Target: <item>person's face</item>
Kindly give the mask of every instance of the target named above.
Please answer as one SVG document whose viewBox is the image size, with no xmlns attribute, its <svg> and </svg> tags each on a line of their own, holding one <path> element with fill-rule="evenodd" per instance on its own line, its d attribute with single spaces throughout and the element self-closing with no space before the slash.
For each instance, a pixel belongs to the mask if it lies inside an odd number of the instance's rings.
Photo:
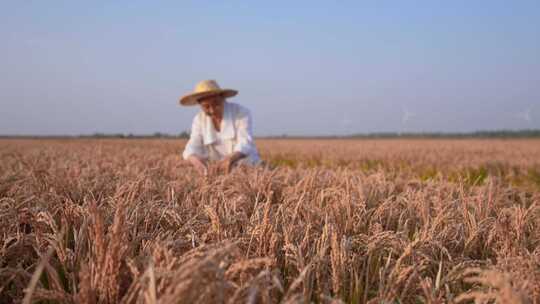
<svg viewBox="0 0 540 304">
<path fill-rule="evenodd" d="M 209 116 L 213 118 L 218 118 L 222 117 L 223 113 L 224 98 L 220 95 L 211 95 L 213 96 L 209 96 L 202 98 L 201 97 L 198 101 L 204 113 Z"/>
</svg>

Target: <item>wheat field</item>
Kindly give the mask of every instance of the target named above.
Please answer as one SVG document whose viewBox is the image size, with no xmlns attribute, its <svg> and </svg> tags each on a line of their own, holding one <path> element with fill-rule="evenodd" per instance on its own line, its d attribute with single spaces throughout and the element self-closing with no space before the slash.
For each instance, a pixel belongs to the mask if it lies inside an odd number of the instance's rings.
<svg viewBox="0 0 540 304">
<path fill-rule="evenodd" d="M 540 303 L 540 140 L 420 139 L 340 140 L 258 140 L 257 144 L 267 165 L 255 168 L 238 168 L 228 175 L 215 173 L 207 177 L 199 176 L 179 157 L 185 143 L 181 140 L 99 140 L 95 139 L 59 140 L 4 140 L 0 141 L 0 303 L 83 303 Z"/>
</svg>

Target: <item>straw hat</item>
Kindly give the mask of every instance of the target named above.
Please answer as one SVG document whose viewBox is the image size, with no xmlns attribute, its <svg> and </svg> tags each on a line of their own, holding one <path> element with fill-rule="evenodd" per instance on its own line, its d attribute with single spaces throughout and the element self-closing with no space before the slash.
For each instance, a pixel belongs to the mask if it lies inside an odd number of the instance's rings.
<svg viewBox="0 0 540 304">
<path fill-rule="evenodd" d="M 203 97 L 210 96 L 216 94 L 220 94 L 224 97 L 231 97 L 237 95 L 238 91 L 230 89 L 221 89 L 215 80 L 205 80 L 198 83 L 195 87 L 194 92 L 191 93 L 180 98 L 179 102 L 181 105 L 188 106 L 194 105 L 198 103 L 198 99 Z"/>
</svg>

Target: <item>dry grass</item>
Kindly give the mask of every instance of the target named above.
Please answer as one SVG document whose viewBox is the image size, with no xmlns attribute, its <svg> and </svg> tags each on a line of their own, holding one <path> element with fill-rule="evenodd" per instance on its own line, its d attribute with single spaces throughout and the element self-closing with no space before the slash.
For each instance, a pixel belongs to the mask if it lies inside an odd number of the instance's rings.
<svg viewBox="0 0 540 304">
<path fill-rule="evenodd" d="M 2 140 L 0 146 L 0 302 L 125 303 L 308 303 L 540 303 L 540 141 L 532 140 L 379 140 L 341 141 L 263 140 L 258 143 L 263 157 L 273 168 L 240 168 L 227 176 L 199 177 L 178 157 L 184 142 L 143 140 Z"/>
</svg>

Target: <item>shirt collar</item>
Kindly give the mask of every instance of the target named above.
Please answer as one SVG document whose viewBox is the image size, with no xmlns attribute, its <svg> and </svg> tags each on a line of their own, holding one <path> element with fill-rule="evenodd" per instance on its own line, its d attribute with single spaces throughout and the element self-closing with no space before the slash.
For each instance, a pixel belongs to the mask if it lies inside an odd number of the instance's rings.
<svg viewBox="0 0 540 304">
<path fill-rule="evenodd" d="M 221 125 L 221 132 L 218 133 L 215 129 L 212 122 L 211 118 L 203 112 L 202 114 L 204 123 L 203 124 L 204 128 L 203 133 L 203 140 L 205 145 L 209 145 L 214 143 L 218 137 L 222 139 L 231 139 L 235 137 L 234 119 L 232 111 L 232 105 L 225 101 L 224 106 L 224 111 L 222 120 Z"/>
</svg>

